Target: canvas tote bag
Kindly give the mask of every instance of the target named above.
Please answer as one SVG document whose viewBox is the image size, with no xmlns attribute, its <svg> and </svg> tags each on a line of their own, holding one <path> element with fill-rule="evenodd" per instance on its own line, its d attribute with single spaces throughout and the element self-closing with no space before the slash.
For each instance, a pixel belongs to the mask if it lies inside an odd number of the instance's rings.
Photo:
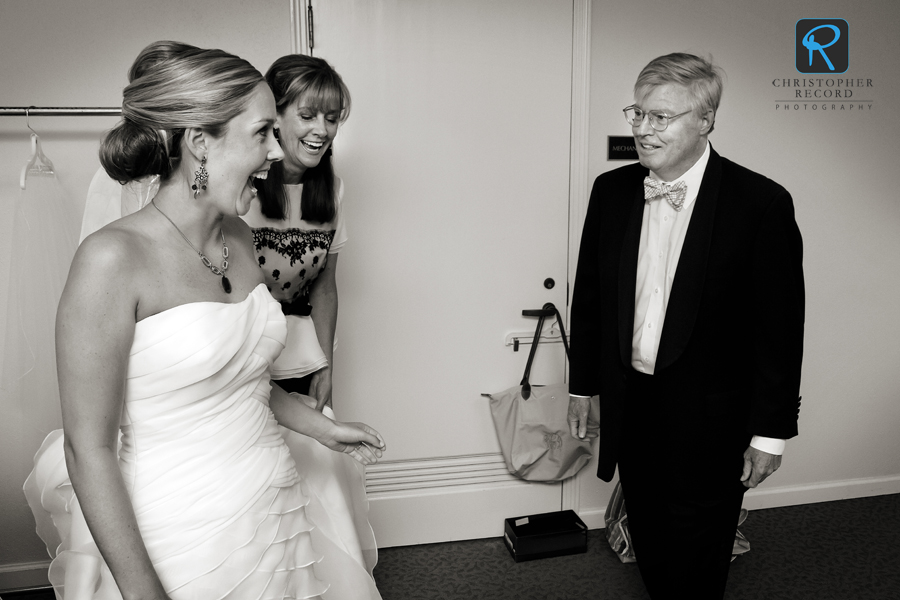
<svg viewBox="0 0 900 600">
<path fill-rule="evenodd" d="M 599 429 L 599 405 L 592 400 L 587 435 L 582 441 L 571 436 L 567 419 L 569 395 L 566 382 L 542 386 L 530 384 L 529 377 L 545 318 L 556 316 L 567 356 L 568 344 L 563 323 L 559 312 L 551 302 L 538 310 L 523 310 L 523 316 L 537 316 L 538 320 L 534 338 L 521 383 L 502 392 L 483 395 L 489 398 L 492 417 L 506 465 L 510 473 L 526 480 L 548 482 L 559 481 L 575 475 L 592 457 L 592 441 L 597 437 Z"/>
</svg>

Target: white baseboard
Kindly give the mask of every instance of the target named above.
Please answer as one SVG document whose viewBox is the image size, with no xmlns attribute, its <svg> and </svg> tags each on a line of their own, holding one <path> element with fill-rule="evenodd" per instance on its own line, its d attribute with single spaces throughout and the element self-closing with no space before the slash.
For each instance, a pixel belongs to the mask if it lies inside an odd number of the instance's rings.
<svg viewBox="0 0 900 600">
<path fill-rule="evenodd" d="M 865 478 L 769 488 L 763 487 L 748 491 L 745 496 L 744 507 L 750 510 L 754 510 L 823 502 L 900 493 L 900 474 L 882 477 Z"/>
<path fill-rule="evenodd" d="M 840 500 L 900 493 L 900 475 L 883 477 L 853 479 L 802 485 L 785 486 L 768 488 L 758 488 L 747 492 L 742 506 L 750 511 L 757 510 Z M 582 509 L 578 513 L 589 529 L 605 528 L 605 507 Z"/>
<path fill-rule="evenodd" d="M 424 489 L 477 485 L 521 485 L 526 483 L 509 474 L 501 453 L 485 454 L 437 457 L 419 459 L 392 461 L 383 461 L 366 467 L 366 489 L 370 500 Z"/>
<path fill-rule="evenodd" d="M 605 515 L 606 507 L 601 508 L 583 509 L 577 512 L 579 516 L 588 527 L 588 529 L 601 529 L 605 528 Z"/>
<path fill-rule="evenodd" d="M 0 594 L 7 592 L 41 588 L 48 587 L 49 583 L 47 576 L 50 560 L 37 562 L 8 564 L 9 565 L 0 565 Z"/>
<path fill-rule="evenodd" d="M 443 457 L 400 461 L 384 461 L 366 468 L 366 485 L 370 508 L 369 515 L 379 548 L 502 536 L 504 518 L 561 510 L 561 484 L 528 483 L 509 474 L 500 453 Z"/>
</svg>

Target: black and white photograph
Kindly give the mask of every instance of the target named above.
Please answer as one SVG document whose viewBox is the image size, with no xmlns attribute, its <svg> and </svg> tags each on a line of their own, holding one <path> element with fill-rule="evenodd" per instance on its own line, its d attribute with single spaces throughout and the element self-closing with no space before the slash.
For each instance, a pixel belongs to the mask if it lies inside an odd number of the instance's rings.
<svg viewBox="0 0 900 600">
<path fill-rule="evenodd" d="M 900 315 L 900 187 L 893 179 L 900 169 L 900 5 L 893 1 L 801 0 L 459 0 L 0 0 L 0 600 L 895 600 L 900 597 Z"/>
</svg>

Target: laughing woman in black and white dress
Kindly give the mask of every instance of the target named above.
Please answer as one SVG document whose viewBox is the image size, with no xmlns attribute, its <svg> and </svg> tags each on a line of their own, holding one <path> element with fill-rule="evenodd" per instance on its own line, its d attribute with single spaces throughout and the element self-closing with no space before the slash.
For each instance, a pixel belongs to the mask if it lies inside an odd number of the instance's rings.
<svg viewBox="0 0 900 600">
<path fill-rule="evenodd" d="M 276 367 L 275 377 L 285 390 L 315 397 L 318 409 L 331 404 L 332 359 L 338 303 L 335 275 L 339 252 L 347 239 L 341 208 L 343 192 L 342 183 L 334 174 L 331 162 L 331 145 L 340 124 L 349 115 L 350 95 L 340 76 L 322 59 L 301 55 L 288 55 L 277 60 L 269 69 L 266 78 L 276 98 L 277 117 L 276 132 L 286 159 L 270 171 L 267 180 L 257 180 L 257 197 L 244 219 L 253 229 L 257 257 L 273 296 L 283 304 L 285 314 L 299 318 L 289 320 L 297 343 L 284 354 Z"/>
<path fill-rule="evenodd" d="M 350 109 L 350 93 L 338 73 L 323 59 L 302 55 L 288 55 L 276 60 L 265 75 L 276 101 L 276 132 L 285 158 L 271 167 L 265 179 L 256 180 L 257 195 L 244 219 L 252 228 L 257 259 L 273 297 L 280 301 L 288 323 L 287 346 L 273 366 L 273 381 L 286 391 L 316 400 L 315 408 L 334 420 L 332 405 L 333 353 L 338 310 L 338 295 L 335 276 L 339 253 L 348 239 L 342 213 L 343 183 L 333 174 L 331 144 Z M 311 493 L 318 494 L 329 512 L 328 519 L 320 518 L 318 523 L 329 523 L 334 529 L 332 536 L 370 575 L 377 559 L 376 543 L 369 522 L 363 475 L 356 462 L 328 451 L 322 452 L 311 438 L 283 429 L 284 436 Z"/>
</svg>

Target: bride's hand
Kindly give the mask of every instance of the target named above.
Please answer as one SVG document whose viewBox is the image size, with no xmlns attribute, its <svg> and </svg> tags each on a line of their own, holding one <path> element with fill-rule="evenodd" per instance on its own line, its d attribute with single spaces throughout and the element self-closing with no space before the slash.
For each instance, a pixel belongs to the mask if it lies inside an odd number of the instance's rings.
<svg viewBox="0 0 900 600">
<path fill-rule="evenodd" d="M 366 465 L 376 463 L 386 448 L 383 438 L 376 430 L 363 423 L 348 423 L 335 421 L 329 437 L 321 441 L 325 446 L 335 451 L 346 453 L 362 464 Z"/>
</svg>

